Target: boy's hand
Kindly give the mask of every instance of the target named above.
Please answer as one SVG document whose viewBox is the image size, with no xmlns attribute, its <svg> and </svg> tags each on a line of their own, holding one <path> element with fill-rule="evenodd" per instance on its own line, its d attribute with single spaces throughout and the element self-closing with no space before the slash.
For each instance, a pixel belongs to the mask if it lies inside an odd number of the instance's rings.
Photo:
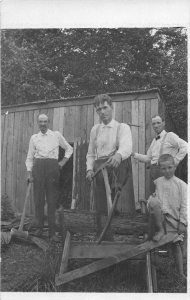
<svg viewBox="0 0 190 300">
<path fill-rule="evenodd" d="M 178 234 L 181 234 L 186 232 L 186 228 L 185 224 L 184 224 L 180 222 L 179 223 L 178 230 Z"/>
</svg>

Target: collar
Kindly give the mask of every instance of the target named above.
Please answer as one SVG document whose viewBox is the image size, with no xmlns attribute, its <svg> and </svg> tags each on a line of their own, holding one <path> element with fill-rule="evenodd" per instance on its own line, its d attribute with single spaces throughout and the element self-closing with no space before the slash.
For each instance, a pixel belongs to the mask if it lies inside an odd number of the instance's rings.
<svg viewBox="0 0 190 300">
<path fill-rule="evenodd" d="M 113 128 L 115 124 L 116 121 L 113 119 L 107 124 L 102 123 L 102 128 L 107 127 Z"/>
<path fill-rule="evenodd" d="M 164 131 L 163 129 L 162 132 L 155 137 L 160 136 L 161 139 L 166 133 L 165 129 Z"/>
<path fill-rule="evenodd" d="M 40 136 L 45 136 L 49 135 L 51 131 L 49 129 L 45 132 L 47 133 L 42 133 L 41 131 L 37 134 Z"/>
</svg>

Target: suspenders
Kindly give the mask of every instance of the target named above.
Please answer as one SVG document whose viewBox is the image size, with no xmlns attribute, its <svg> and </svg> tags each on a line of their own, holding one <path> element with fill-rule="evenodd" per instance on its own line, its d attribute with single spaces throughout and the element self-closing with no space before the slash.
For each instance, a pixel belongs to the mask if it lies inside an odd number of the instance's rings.
<svg viewBox="0 0 190 300">
<path fill-rule="evenodd" d="M 121 124 L 120 122 L 117 127 L 116 138 L 116 148 L 115 152 L 110 154 L 109 156 L 113 155 L 118 149 L 119 147 L 119 135 Z M 96 149 L 96 153 L 97 151 L 97 140 L 100 129 L 101 128 L 101 124 L 99 124 L 96 129 L 95 143 Z M 98 159 L 98 154 L 97 157 Z"/>
</svg>

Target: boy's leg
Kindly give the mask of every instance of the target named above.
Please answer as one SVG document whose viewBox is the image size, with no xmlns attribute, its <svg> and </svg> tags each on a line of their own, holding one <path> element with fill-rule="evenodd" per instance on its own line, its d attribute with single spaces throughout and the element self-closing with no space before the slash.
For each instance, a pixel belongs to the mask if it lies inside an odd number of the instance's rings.
<svg viewBox="0 0 190 300">
<path fill-rule="evenodd" d="M 180 242 L 177 242 L 172 244 L 172 250 L 173 254 L 176 264 L 177 270 L 180 276 L 184 279 L 186 279 L 186 276 L 184 274 L 183 261 L 183 257 L 182 248 Z"/>
<path fill-rule="evenodd" d="M 155 241 L 159 241 L 163 236 L 165 234 L 164 225 L 164 217 L 161 208 L 159 200 L 155 197 L 152 196 L 149 200 L 149 206 L 150 218 L 152 218 L 152 222 L 155 226 L 156 230 L 156 234 L 154 235 L 152 239 Z"/>
</svg>

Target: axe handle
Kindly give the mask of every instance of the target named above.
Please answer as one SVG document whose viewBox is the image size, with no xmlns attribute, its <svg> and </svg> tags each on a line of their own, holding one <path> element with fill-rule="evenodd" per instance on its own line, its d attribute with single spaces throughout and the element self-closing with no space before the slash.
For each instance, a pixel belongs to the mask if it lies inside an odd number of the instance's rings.
<svg viewBox="0 0 190 300">
<path fill-rule="evenodd" d="M 23 230 L 24 221 L 25 217 L 27 204 L 29 199 L 31 187 L 32 184 L 29 182 L 27 186 L 26 196 L 25 198 L 23 210 L 20 223 L 19 228 L 18 230 L 21 231 Z"/>
</svg>

